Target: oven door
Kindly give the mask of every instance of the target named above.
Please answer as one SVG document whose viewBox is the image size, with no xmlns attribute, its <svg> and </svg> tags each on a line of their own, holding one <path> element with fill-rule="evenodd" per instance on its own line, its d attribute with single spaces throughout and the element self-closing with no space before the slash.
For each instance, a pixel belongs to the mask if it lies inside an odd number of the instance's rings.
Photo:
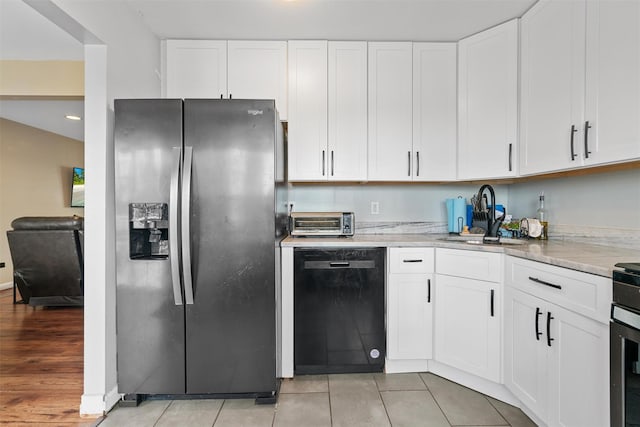
<svg viewBox="0 0 640 427">
<path fill-rule="evenodd" d="M 611 427 L 617 427 L 622 426 L 627 427 L 640 426 L 640 360 L 639 356 L 640 340 L 640 313 L 615 304 L 612 308 L 612 320 L 610 324 L 610 356 L 611 364 L 610 370 Z"/>
</svg>

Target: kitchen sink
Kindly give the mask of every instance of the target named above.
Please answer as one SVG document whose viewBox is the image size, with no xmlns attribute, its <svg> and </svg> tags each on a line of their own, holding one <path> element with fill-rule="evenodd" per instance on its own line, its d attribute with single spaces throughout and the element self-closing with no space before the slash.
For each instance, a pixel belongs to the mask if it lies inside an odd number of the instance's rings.
<svg viewBox="0 0 640 427">
<path fill-rule="evenodd" d="M 473 236 L 455 235 L 437 239 L 442 241 L 462 243 L 466 244 L 489 245 L 523 245 L 527 243 L 527 240 L 522 240 L 510 238 L 502 238 L 497 242 L 486 242 L 483 240 L 484 236 L 472 235 Z"/>
</svg>

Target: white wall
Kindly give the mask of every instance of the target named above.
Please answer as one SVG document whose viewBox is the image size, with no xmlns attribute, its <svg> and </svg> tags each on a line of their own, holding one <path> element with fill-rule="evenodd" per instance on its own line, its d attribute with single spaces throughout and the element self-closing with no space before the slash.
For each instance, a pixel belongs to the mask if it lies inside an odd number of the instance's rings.
<svg viewBox="0 0 640 427">
<path fill-rule="evenodd" d="M 548 211 L 549 221 L 551 225 L 572 225 L 640 230 L 640 168 L 630 170 L 589 175 L 540 180 L 511 185 L 509 189 L 509 200 L 515 217 L 535 216 L 535 212 L 538 206 L 538 194 L 543 191 L 545 195 L 545 207 Z"/>
<path fill-rule="evenodd" d="M 84 389 L 80 409 L 81 414 L 101 414 L 110 409 L 117 399 L 115 312 L 115 244 L 113 138 L 113 99 L 120 97 L 160 97 L 160 82 L 157 72 L 160 68 L 160 44 L 158 39 L 146 29 L 140 17 L 123 2 L 103 1 L 54 0 L 55 5 L 64 13 L 55 10 L 47 17 L 60 25 L 68 26 L 70 20 L 90 32 L 91 45 L 85 45 L 85 161 L 86 175 L 85 240 L 85 318 Z M 102 40 L 102 44 L 95 43 L 96 39 Z"/>
<path fill-rule="evenodd" d="M 356 226 L 359 221 L 370 222 L 447 222 L 445 200 L 448 198 L 465 197 L 468 203 L 472 195 L 477 193 L 481 184 L 429 184 L 386 185 L 369 183 L 365 185 L 295 185 L 290 188 L 289 195 L 289 200 L 294 202 L 294 211 L 315 211 L 319 210 L 354 211 L 356 215 Z M 509 194 L 508 187 L 504 185 L 494 185 L 497 203 L 509 207 Z M 379 205 L 379 214 L 371 215 L 371 201 L 377 201 Z"/>
</svg>

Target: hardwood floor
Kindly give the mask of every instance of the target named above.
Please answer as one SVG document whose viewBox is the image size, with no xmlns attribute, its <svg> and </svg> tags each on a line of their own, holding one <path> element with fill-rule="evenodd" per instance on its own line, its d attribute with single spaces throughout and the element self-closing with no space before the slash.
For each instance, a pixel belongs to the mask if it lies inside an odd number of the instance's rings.
<svg viewBox="0 0 640 427">
<path fill-rule="evenodd" d="M 83 392 L 83 308 L 34 308 L 28 305 L 12 303 L 12 289 L 0 291 L 0 425 L 81 426 L 91 426 L 97 424 L 98 420 L 81 418 L 79 414 L 80 399 Z"/>
</svg>

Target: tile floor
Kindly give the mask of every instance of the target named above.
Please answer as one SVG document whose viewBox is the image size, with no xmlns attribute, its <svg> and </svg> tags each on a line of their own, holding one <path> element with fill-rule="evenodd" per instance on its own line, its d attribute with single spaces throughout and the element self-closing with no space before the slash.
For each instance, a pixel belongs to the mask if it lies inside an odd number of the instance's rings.
<svg viewBox="0 0 640 427">
<path fill-rule="evenodd" d="M 525 427 L 536 426 L 529 418 L 516 408 L 429 373 L 415 374 L 358 374 L 299 376 L 292 380 L 284 380 L 277 405 L 255 405 L 253 400 L 178 400 L 170 401 L 154 400 L 146 401 L 136 408 L 116 406 L 100 423 L 100 427 L 189 426 L 290 426 L 294 427 L 309 426 L 421 426 L 438 427 L 461 426 L 502 426 Z"/>
</svg>

